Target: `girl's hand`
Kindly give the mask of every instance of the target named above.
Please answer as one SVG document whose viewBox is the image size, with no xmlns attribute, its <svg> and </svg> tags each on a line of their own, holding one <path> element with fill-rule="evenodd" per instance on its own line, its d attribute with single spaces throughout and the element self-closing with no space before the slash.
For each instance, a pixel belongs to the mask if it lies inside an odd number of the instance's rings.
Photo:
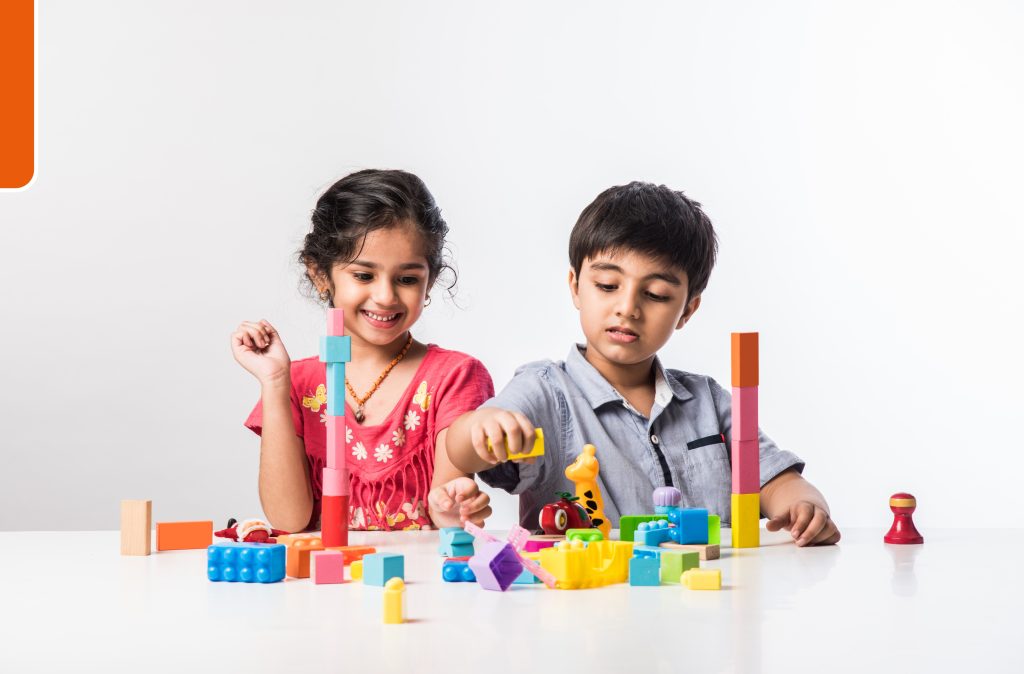
<svg viewBox="0 0 1024 674">
<path fill-rule="evenodd" d="M 535 439 L 535 425 L 521 413 L 508 411 L 496 408 L 481 408 L 472 413 L 470 427 L 470 437 L 475 452 L 478 456 L 492 465 L 508 461 L 507 455 L 524 452 L 524 448 L 532 447 Z"/>
<path fill-rule="evenodd" d="M 244 321 L 231 336 L 232 353 L 236 361 L 259 380 L 264 385 L 290 381 L 290 358 L 279 335 L 273 326 L 264 319 L 257 323 Z"/>
<path fill-rule="evenodd" d="M 789 530 L 797 546 L 816 545 L 829 545 L 837 543 L 840 539 L 841 535 L 836 525 L 831 519 L 827 511 L 816 504 L 806 501 L 798 501 L 790 507 L 788 512 L 768 520 L 765 527 L 769 531 L 777 531 L 782 528 Z"/>
<path fill-rule="evenodd" d="M 462 527 L 467 520 L 482 527 L 485 519 L 493 512 L 489 504 L 489 496 L 485 493 L 481 492 L 475 480 L 469 477 L 458 477 L 432 489 L 428 495 L 428 503 L 432 519 L 437 527 Z"/>
</svg>

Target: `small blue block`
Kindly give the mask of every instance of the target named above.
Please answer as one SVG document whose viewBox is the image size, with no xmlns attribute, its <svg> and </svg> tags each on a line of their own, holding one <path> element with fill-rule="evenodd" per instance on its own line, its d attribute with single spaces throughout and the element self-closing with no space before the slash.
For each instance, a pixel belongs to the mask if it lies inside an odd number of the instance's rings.
<svg viewBox="0 0 1024 674">
<path fill-rule="evenodd" d="M 466 561 L 445 561 L 442 565 L 442 579 L 446 582 L 476 582 L 475 574 Z"/>
<path fill-rule="evenodd" d="M 326 370 L 327 398 L 327 414 L 333 416 L 345 416 L 345 363 L 327 363 Z"/>
<path fill-rule="evenodd" d="M 533 584 L 542 582 L 534 574 L 524 567 L 522 572 L 513 582 L 513 584 Z"/>
<path fill-rule="evenodd" d="M 708 510 L 703 508 L 688 508 L 680 510 L 680 518 L 677 524 L 678 534 L 678 544 L 708 544 Z"/>
<path fill-rule="evenodd" d="M 286 547 L 282 544 L 270 544 L 225 542 L 208 547 L 207 574 L 210 581 L 273 583 L 284 580 L 286 564 Z"/>
<path fill-rule="evenodd" d="M 635 557 L 630 559 L 629 570 L 629 584 L 632 586 L 656 586 L 660 585 L 660 560 L 654 556 Z"/>
<path fill-rule="evenodd" d="M 636 545 L 649 546 L 657 546 L 664 542 L 672 540 L 672 531 L 669 527 L 669 523 L 663 519 L 649 522 L 640 522 L 634 534 L 634 542 Z"/>
<path fill-rule="evenodd" d="M 444 527 L 439 532 L 439 554 L 446 557 L 452 557 L 473 556 L 474 552 L 473 543 L 473 536 L 460 527 Z"/>
<path fill-rule="evenodd" d="M 363 556 L 363 584 L 383 587 L 390 578 L 396 577 L 404 579 L 404 556 L 400 554 L 386 553 L 376 553 Z"/>
<path fill-rule="evenodd" d="M 320 338 L 319 357 L 319 361 L 327 363 L 345 363 L 351 361 L 351 337 L 347 336 L 322 335 Z"/>
<path fill-rule="evenodd" d="M 635 544 L 633 552 L 634 556 L 639 557 L 649 557 L 659 559 L 661 554 L 666 550 L 660 547 L 636 545 Z"/>
</svg>

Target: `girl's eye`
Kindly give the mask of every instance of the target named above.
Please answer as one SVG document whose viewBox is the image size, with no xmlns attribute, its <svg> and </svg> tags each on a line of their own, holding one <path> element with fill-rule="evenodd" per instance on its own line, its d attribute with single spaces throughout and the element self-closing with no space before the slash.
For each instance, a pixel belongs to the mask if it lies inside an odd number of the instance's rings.
<svg viewBox="0 0 1024 674">
<path fill-rule="evenodd" d="M 353 272 L 353 276 L 356 280 L 360 281 L 365 282 L 372 280 L 372 274 L 365 272 Z"/>
<path fill-rule="evenodd" d="M 404 285 L 415 285 L 419 283 L 420 277 L 412 276 L 399 277 L 399 282 Z"/>
<path fill-rule="evenodd" d="M 604 292 L 611 292 L 616 289 L 616 285 L 609 284 L 595 283 L 596 287 L 600 290 Z"/>
</svg>

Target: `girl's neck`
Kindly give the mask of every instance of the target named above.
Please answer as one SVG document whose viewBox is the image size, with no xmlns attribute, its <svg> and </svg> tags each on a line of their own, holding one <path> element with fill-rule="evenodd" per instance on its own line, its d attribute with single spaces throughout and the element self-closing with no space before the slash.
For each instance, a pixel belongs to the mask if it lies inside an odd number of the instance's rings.
<svg viewBox="0 0 1024 674">
<path fill-rule="evenodd" d="M 385 366 L 401 353 L 410 339 L 410 332 L 406 331 L 390 343 L 380 345 L 367 342 L 352 334 L 352 361 L 360 363 L 364 366 Z M 419 343 L 413 340 L 410 352 L 417 349 Z"/>
</svg>

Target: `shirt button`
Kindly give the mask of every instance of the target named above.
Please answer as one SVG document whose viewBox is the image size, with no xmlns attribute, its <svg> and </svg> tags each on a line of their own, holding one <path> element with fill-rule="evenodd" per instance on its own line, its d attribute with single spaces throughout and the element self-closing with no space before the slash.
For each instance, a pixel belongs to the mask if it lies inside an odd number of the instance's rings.
<svg viewBox="0 0 1024 674">
<path fill-rule="evenodd" d="M 659 443 L 659 439 L 657 435 L 653 433 L 650 437 L 652 443 L 656 445 L 660 444 Z"/>
</svg>

